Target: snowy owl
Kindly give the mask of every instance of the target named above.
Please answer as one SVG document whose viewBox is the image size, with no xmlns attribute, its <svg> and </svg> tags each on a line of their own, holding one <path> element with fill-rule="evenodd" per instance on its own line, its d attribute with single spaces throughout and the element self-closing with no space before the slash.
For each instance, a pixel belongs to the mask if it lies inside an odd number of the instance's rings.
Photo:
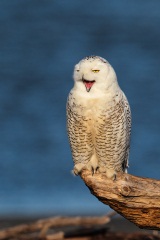
<svg viewBox="0 0 160 240">
<path fill-rule="evenodd" d="M 70 91 L 67 102 L 67 128 L 74 164 L 73 172 L 77 175 L 80 173 L 83 168 L 87 168 L 93 174 L 97 171 L 101 173 L 106 173 L 108 178 L 115 179 L 118 172 L 127 172 L 130 144 L 131 122 L 131 113 L 129 104 L 125 95 L 118 85 L 117 78 L 114 70 L 110 64 L 104 59 L 98 56 L 90 56 L 83 59 L 75 66 L 74 73 L 74 88 Z"/>
</svg>

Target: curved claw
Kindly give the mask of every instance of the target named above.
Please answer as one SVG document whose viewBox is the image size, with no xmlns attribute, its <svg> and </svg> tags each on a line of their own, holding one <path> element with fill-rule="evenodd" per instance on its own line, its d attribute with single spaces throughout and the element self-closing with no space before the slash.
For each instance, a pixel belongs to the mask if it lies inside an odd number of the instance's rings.
<svg viewBox="0 0 160 240">
<path fill-rule="evenodd" d="M 98 168 L 99 167 L 94 168 L 92 165 L 92 176 L 97 172 Z"/>
<path fill-rule="evenodd" d="M 79 175 L 79 173 L 75 167 L 72 171 L 73 174 L 77 176 Z"/>
<path fill-rule="evenodd" d="M 79 163 L 75 165 L 73 170 L 72 171 L 74 175 L 78 176 L 80 172 L 81 172 L 85 165 L 81 163 Z"/>
</svg>

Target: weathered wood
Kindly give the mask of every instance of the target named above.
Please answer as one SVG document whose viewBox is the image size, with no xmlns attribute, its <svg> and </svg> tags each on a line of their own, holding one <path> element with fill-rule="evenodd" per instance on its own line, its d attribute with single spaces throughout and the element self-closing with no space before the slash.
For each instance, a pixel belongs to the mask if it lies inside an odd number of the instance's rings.
<svg viewBox="0 0 160 240">
<path fill-rule="evenodd" d="M 20 234 L 25 233 L 32 233 L 38 231 L 40 231 L 40 235 L 39 233 L 40 238 L 44 238 L 44 236 L 46 237 L 47 232 L 49 229 L 58 228 L 56 227 L 75 226 L 80 226 L 89 227 L 94 226 L 107 224 L 111 219 L 111 217 L 115 215 L 115 212 L 112 212 L 107 215 L 100 217 L 56 217 L 39 220 L 33 223 L 26 224 L 22 224 L 14 227 L 10 227 L 3 230 L 0 230 L 0 239 L 7 239 L 11 237 L 16 237 Z M 63 234 L 61 233 L 57 233 L 61 235 Z"/>
<path fill-rule="evenodd" d="M 117 179 L 114 181 L 108 178 L 103 174 L 97 173 L 93 175 L 87 170 L 82 170 L 81 177 L 93 195 L 94 195 L 103 203 L 108 205 L 117 212 L 124 217 L 134 223 L 141 228 L 152 229 L 156 229 L 160 230 L 160 180 L 158 180 L 147 178 L 137 177 L 132 175 L 126 174 L 121 174 L 117 175 Z"/>
</svg>

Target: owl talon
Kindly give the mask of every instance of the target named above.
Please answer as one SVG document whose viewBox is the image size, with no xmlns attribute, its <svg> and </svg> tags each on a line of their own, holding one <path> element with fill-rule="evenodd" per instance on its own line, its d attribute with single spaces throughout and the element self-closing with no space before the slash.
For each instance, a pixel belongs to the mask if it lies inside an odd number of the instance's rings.
<svg viewBox="0 0 160 240">
<path fill-rule="evenodd" d="M 107 169 L 106 172 L 107 177 L 113 180 L 114 182 L 116 179 L 116 171 L 113 169 Z"/>
<path fill-rule="evenodd" d="M 75 165 L 73 170 L 72 171 L 74 175 L 78 176 L 80 172 L 81 172 L 85 165 L 81 163 Z"/>
<path fill-rule="evenodd" d="M 98 161 L 95 155 L 92 155 L 91 160 L 86 164 L 86 168 L 92 173 L 92 176 L 96 173 L 99 166 L 98 165 Z"/>
<path fill-rule="evenodd" d="M 92 176 L 97 172 L 99 167 L 93 168 L 92 166 Z"/>
<path fill-rule="evenodd" d="M 72 173 L 76 176 L 78 176 L 79 173 L 78 173 L 77 169 L 74 168 L 72 171 Z"/>
<path fill-rule="evenodd" d="M 113 181 L 116 181 L 117 177 L 115 173 L 112 178 Z"/>
<path fill-rule="evenodd" d="M 92 167 L 92 176 L 95 174 L 96 170 Z"/>
<path fill-rule="evenodd" d="M 96 167 L 92 166 L 90 162 L 86 165 L 86 167 L 90 172 L 91 170 L 92 176 L 97 172 L 98 167 Z"/>
</svg>

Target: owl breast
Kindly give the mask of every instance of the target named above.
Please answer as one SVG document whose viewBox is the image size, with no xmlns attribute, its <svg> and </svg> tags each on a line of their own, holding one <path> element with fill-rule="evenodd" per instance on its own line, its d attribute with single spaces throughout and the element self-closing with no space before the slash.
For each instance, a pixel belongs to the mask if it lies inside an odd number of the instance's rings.
<svg viewBox="0 0 160 240">
<path fill-rule="evenodd" d="M 92 157 L 96 158 L 98 163 L 98 168 L 103 172 L 106 168 L 113 169 L 117 171 L 124 171 L 127 163 L 129 147 L 129 127 L 127 121 L 127 113 L 125 109 L 125 104 L 123 100 L 123 95 L 119 94 L 118 98 L 114 97 L 115 98 L 102 99 L 82 99 L 79 96 L 78 101 L 71 93 L 68 103 L 68 128 L 69 136 L 73 157 L 75 164 L 87 164 Z"/>
</svg>

